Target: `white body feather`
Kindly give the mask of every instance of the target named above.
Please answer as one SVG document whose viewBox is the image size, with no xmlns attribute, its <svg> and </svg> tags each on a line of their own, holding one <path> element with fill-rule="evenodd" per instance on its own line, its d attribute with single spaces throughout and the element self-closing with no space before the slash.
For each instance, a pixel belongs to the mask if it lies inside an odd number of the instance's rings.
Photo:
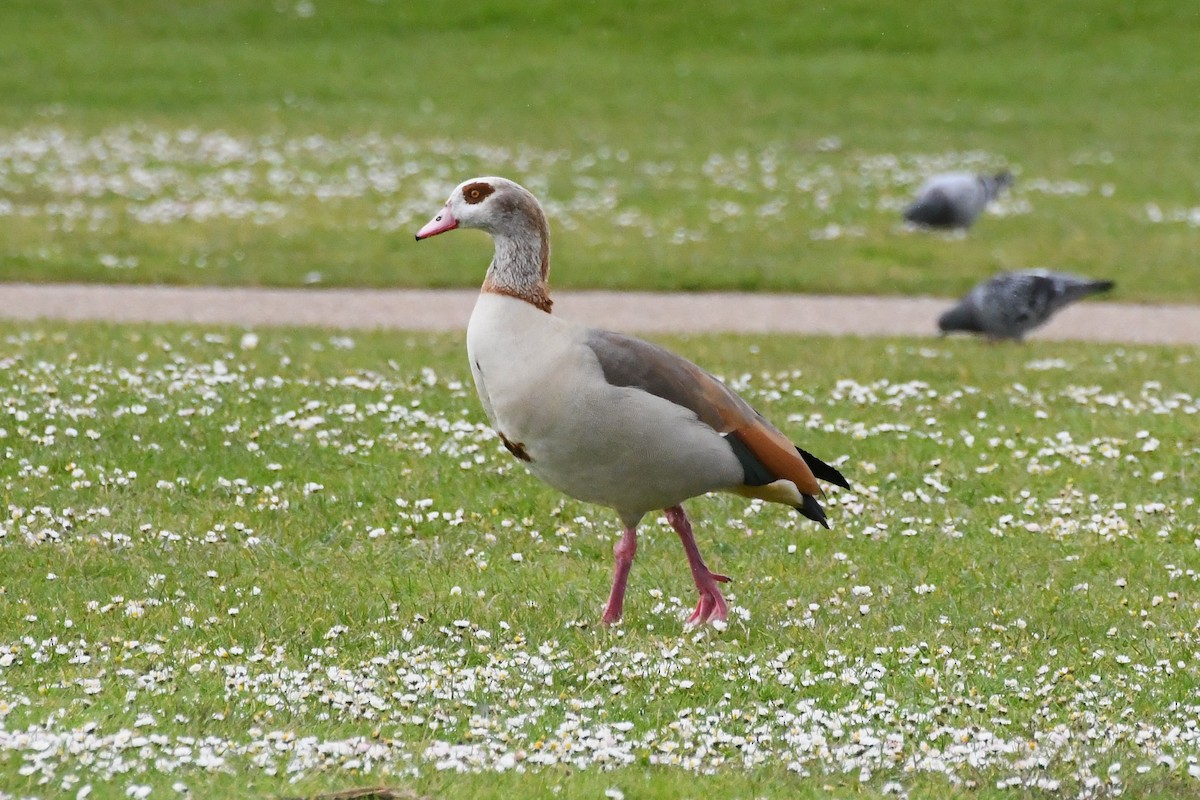
<svg viewBox="0 0 1200 800">
<path fill-rule="evenodd" d="M 726 440 L 688 409 L 636 388 L 615 386 L 607 382 L 597 358 L 585 342 L 587 331 L 510 296 L 486 292 L 480 295 L 468 325 L 467 346 L 472 373 L 483 406 L 496 429 L 530 456 L 526 465 L 533 474 L 569 496 L 615 508 L 628 524 L 650 510 L 668 508 L 706 491 L 731 489 L 743 482 L 743 469 Z"/>
</svg>

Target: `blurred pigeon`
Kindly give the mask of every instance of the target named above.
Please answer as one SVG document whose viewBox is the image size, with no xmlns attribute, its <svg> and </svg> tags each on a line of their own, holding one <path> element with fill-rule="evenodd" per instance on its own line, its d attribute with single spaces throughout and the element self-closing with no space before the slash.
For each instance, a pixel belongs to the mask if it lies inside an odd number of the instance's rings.
<svg viewBox="0 0 1200 800">
<path fill-rule="evenodd" d="M 1005 188 L 1012 185 L 1014 178 L 1008 170 L 994 175 L 963 173 L 948 173 L 931 177 L 919 188 L 915 200 L 904 210 L 904 217 L 907 221 L 924 226 L 942 228 L 969 228 L 984 209 Z"/>
<path fill-rule="evenodd" d="M 1087 296 L 1113 289 L 1114 281 L 1094 280 L 1070 274 L 1039 269 L 1002 273 L 977 285 L 954 307 L 942 314 L 937 323 L 942 333 L 965 332 L 982 334 L 993 340 L 1006 339 L 1020 340 L 1029 331 L 1047 322 L 1051 316 L 1066 306 Z"/>
</svg>

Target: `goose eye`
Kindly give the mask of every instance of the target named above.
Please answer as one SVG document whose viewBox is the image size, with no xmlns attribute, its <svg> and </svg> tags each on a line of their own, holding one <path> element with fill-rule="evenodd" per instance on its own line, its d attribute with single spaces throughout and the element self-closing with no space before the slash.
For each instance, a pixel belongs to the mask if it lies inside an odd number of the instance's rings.
<svg viewBox="0 0 1200 800">
<path fill-rule="evenodd" d="M 485 182 L 476 182 L 468 185 L 463 188 L 463 198 L 469 204 L 476 204 L 481 202 L 494 192 L 495 188 L 491 185 Z"/>
</svg>

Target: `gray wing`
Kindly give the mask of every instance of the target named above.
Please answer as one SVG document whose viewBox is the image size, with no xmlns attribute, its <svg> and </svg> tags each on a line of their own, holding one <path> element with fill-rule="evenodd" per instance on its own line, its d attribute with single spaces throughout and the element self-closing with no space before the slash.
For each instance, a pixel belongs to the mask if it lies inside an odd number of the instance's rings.
<svg viewBox="0 0 1200 800">
<path fill-rule="evenodd" d="M 699 419 L 722 434 L 754 421 L 759 415 L 743 400 L 712 375 L 691 362 L 662 347 L 639 339 L 608 331 L 590 330 L 585 341 L 599 362 L 606 381 L 612 385 L 637 388 L 693 411 Z"/>
<path fill-rule="evenodd" d="M 848 488 L 848 483 L 838 471 L 796 446 L 741 398 L 705 370 L 664 348 L 642 340 L 607 331 L 590 330 L 584 340 L 599 362 L 606 381 L 613 385 L 639 389 L 691 410 L 703 422 L 725 437 L 746 471 L 748 483 L 761 484 L 780 478 L 791 480 L 802 494 L 813 495 L 821 492 L 817 477 Z"/>
<path fill-rule="evenodd" d="M 1091 295 L 1108 291 L 1114 287 L 1114 282 L 1109 280 L 1097 280 L 1073 274 L 1042 269 L 1027 270 L 1024 274 L 1043 278 L 1052 284 L 1050 304 L 1052 313 L 1072 303 Z"/>
<path fill-rule="evenodd" d="M 1006 274 L 997 279 L 994 293 L 998 316 L 1003 320 L 1004 326 L 1018 336 L 1046 322 L 1056 309 L 1055 301 L 1058 295 L 1058 288 L 1054 279 L 1038 273 L 1026 272 Z"/>
</svg>

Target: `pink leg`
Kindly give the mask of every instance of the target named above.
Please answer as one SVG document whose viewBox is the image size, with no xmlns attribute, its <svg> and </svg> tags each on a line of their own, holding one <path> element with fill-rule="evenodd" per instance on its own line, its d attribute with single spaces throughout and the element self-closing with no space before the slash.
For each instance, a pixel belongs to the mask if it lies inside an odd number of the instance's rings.
<svg viewBox="0 0 1200 800">
<path fill-rule="evenodd" d="M 727 606 L 717 584 L 730 581 L 727 576 L 713 573 L 707 567 L 696 544 L 688 518 L 680 505 L 665 510 L 667 520 L 678 534 L 684 547 L 696 586 L 700 594 L 698 605 L 692 615 L 687 619 L 687 624 L 702 624 L 711 620 L 719 620 L 723 621 L 727 619 Z"/>
<path fill-rule="evenodd" d="M 623 536 L 614 547 L 615 567 L 613 582 L 609 598 L 601 621 L 606 625 L 615 623 L 622 617 L 623 609 L 623 601 L 629 573 L 633 563 L 637 548 L 637 536 L 635 527 L 626 527 Z"/>
</svg>

